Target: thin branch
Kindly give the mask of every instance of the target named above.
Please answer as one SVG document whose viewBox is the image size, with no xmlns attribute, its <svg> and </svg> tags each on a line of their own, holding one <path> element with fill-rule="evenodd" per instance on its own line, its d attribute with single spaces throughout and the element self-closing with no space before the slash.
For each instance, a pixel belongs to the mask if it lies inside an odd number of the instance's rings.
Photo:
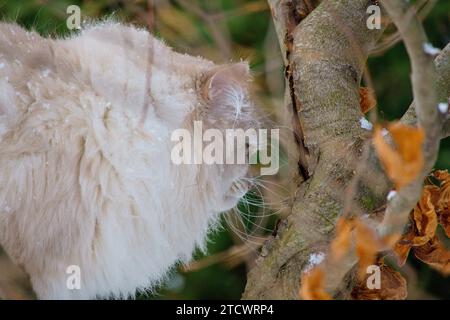
<svg viewBox="0 0 450 320">
<path fill-rule="evenodd" d="M 184 9 L 189 12 L 193 13 L 199 17 L 206 23 L 210 30 L 213 38 L 221 52 L 222 56 L 226 59 L 230 59 L 232 53 L 229 35 L 225 32 L 224 28 L 220 28 L 220 26 L 214 17 L 214 15 L 205 11 L 194 1 L 180 0 L 176 0 L 180 5 Z"/>
<path fill-rule="evenodd" d="M 439 148 L 440 133 L 443 121 L 437 110 L 436 73 L 432 58 L 424 49 L 424 44 L 428 43 L 424 29 L 414 10 L 401 0 L 385 0 L 384 5 L 400 32 L 411 60 L 412 68 L 412 81 L 419 123 L 426 133 L 426 137 L 423 150 L 425 160 L 425 164 L 420 174 L 414 182 L 399 191 L 396 197 L 388 203 L 383 220 L 377 227 L 381 239 L 387 236 L 401 234 L 408 221 L 409 214 L 420 199 L 424 179 L 430 172 L 436 160 Z M 344 278 L 358 260 L 353 249 L 337 263 L 328 257 L 325 261 L 324 267 L 328 274 L 333 274 L 325 278 L 325 289 L 331 293 L 335 293 L 342 284 Z M 435 61 L 437 66 L 443 74 L 441 78 L 449 76 L 445 73 L 442 57 L 447 55 L 445 53 Z M 448 63 L 445 67 L 448 68 Z"/>
<path fill-rule="evenodd" d="M 427 38 L 421 23 L 413 11 L 402 2 L 398 5 L 393 0 L 388 0 L 389 4 L 386 8 L 398 27 L 407 48 L 411 61 L 413 73 L 412 78 L 414 94 L 418 102 L 419 120 L 426 133 L 426 139 L 424 147 L 424 154 L 426 162 L 420 175 L 415 182 L 400 191 L 393 201 L 388 204 L 383 221 L 377 228 L 381 238 L 394 234 L 401 234 L 408 220 L 409 214 L 420 198 L 424 178 L 428 175 L 434 164 L 437 156 L 439 145 L 439 134 L 442 120 L 437 111 L 436 75 L 431 57 L 424 51 L 424 44 L 427 43 Z M 335 293 L 342 284 L 344 278 L 358 260 L 353 249 L 337 263 L 328 258 L 324 263 L 324 267 L 328 274 L 334 275 L 325 279 L 325 289 L 331 293 Z M 443 62 L 444 56 L 448 57 L 448 52 L 444 51 L 436 61 L 437 68 L 442 74 L 440 80 L 449 76 L 445 69 L 449 67 L 448 61 Z M 449 91 L 443 89 L 444 81 L 438 81 L 441 93 Z M 448 89 L 448 80 L 446 84 Z"/>
<path fill-rule="evenodd" d="M 437 74 L 437 80 L 436 85 L 438 96 L 438 102 L 449 102 L 450 96 L 450 42 L 441 52 L 435 59 L 435 66 Z M 417 116 L 415 108 L 415 102 L 413 102 L 406 113 L 402 118 L 402 122 L 407 124 L 414 125 L 417 123 Z M 447 114 L 447 118 L 440 138 L 447 138 L 450 134 L 450 120 Z M 446 115 L 442 115 L 443 117 Z"/>
<path fill-rule="evenodd" d="M 428 42 L 423 26 L 413 10 L 402 1 L 384 0 L 389 4 L 384 4 L 386 9 L 399 29 L 411 60 L 412 68 L 412 82 L 418 116 L 419 124 L 425 131 L 426 137 L 423 150 L 424 152 L 425 164 L 419 176 L 414 182 L 399 191 L 396 197 L 388 204 L 383 220 L 378 226 L 379 236 L 383 238 L 390 235 L 401 234 L 408 221 L 409 214 L 421 197 L 423 181 L 432 169 L 436 160 L 439 147 L 440 134 L 443 121 L 437 110 L 436 73 L 431 57 L 424 49 L 424 44 Z M 358 260 L 353 249 L 350 252 L 337 263 L 327 258 L 323 266 L 332 277 L 326 277 L 325 288 L 329 293 L 335 293 L 341 285 L 344 278 Z M 435 65 L 443 68 L 442 61 L 438 58 Z M 443 77 L 449 77 L 444 71 Z"/>
<path fill-rule="evenodd" d="M 291 213 L 288 219 L 279 224 L 276 235 L 264 245 L 256 266 L 249 274 L 244 298 L 254 299 L 281 298 L 298 298 L 299 282 L 303 269 L 307 265 L 311 254 L 317 252 L 325 252 L 335 227 L 336 220 L 343 211 L 345 191 L 351 182 L 357 160 L 361 158 L 362 148 L 368 137 L 367 132 L 360 127 L 359 86 L 368 53 L 382 34 L 383 30 L 368 30 L 366 26 L 367 10 L 370 0 L 332 0 L 324 1 L 302 21 L 298 9 L 302 1 L 270 0 L 274 21 L 287 65 L 287 84 L 290 98 L 285 102 L 293 111 L 303 135 L 297 137 L 298 141 L 308 152 L 304 160 L 300 159 L 300 165 L 304 165 L 305 179 L 296 192 Z"/>
<path fill-rule="evenodd" d="M 383 0 L 382 2 L 401 34 L 411 61 L 412 71 L 412 83 L 415 100 L 415 107 L 419 126 L 425 131 L 425 140 L 423 149 L 424 163 L 423 169 L 415 181 L 398 192 L 397 196 L 388 203 L 384 219 L 378 228 L 381 236 L 393 234 L 401 234 L 411 211 L 420 199 L 424 179 L 432 169 L 436 161 L 439 149 L 439 144 L 442 131 L 443 119 L 438 110 L 438 97 L 436 88 L 437 76 L 432 57 L 425 49 L 428 40 L 422 24 L 406 2 L 401 0 Z"/>
<path fill-rule="evenodd" d="M 371 2 L 360 0 L 326 0 L 299 24 L 289 25 L 289 18 L 296 15 L 295 9 L 301 1 L 285 0 L 269 0 L 276 29 L 290 76 L 286 84 L 290 91 L 290 96 L 286 101 L 287 106 L 294 104 L 294 112 L 301 125 L 302 141 L 310 153 L 306 162 L 311 176 L 297 189 L 290 217 L 281 223 L 275 236 L 264 245 L 256 267 L 249 273 L 247 287 L 243 297 L 252 299 L 281 298 L 297 298 L 300 275 L 307 265 L 311 253 L 326 252 L 338 217 L 342 214 L 344 208 L 345 190 L 351 187 L 355 172 L 355 163 L 363 158 L 361 154 L 364 143 L 369 137 L 361 131 L 357 124 L 360 117 L 357 92 L 367 55 L 383 31 L 368 30 L 365 26 L 367 5 Z M 403 9 L 399 13 L 390 8 L 393 20 L 404 40 L 410 56 L 413 69 L 412 81 L 418 112 L 419 125 L 426 131 L 426 140 L 423 151 L 426 163 L 421 174 L 414 183 L 404 189 L 389 205 L 388 213 L 379 229 L 382 236 L 401 232 L 411 209 L 416 205 L 421 193 L 423 179 L 433 167 L 438 150 L 442 119 L 437 112 L 436 76 L 432 59 L 423 49 L 427 39 L 422 26 L 414 11 L 409 11 L 407 6 L 391 0 L 389 5 Z M 359 183 L 355 200 L 370 212 L 362 202 L 364 197 L 371 199 L 375 209 L 386 203 L 386 195 L 392 186 L 383 170 L 372 147 L 367 164 L 367 176 Z M 352 249 L 350 253 L 338 264 L 330 264 L 327 274 L 325 288 L 334 296 L 342 287 L 344 278 L 358 261 Z"/>
<path fill-rule="evenodd" d="M 371 50 L 371 56 L 381 55 L 382 54 L 398 43 L 402 40 L 402 38 L 399 32 L 395 30 L 395 32 L 382 38 L 380 42 L 376 47 Z M 437 2 L 437 0 L 420 0 L 414 4 L 415 9 L 416 7 L 418 17 L 422 22 L 428 16 Z"/>
</svg>

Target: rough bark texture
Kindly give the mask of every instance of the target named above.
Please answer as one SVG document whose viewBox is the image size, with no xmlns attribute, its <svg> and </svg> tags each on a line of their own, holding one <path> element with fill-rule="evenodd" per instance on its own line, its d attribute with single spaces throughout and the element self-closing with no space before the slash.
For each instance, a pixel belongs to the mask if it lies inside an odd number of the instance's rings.
<svg viewBox="0 0 450 320">
<path fill-rule="evenodd" d="M 355 165 L 362 154 L 364 142 L 369 134 L 358 125 L 361 115 L 359 104 L 359 85 L 369 51 L 375 44 L 383 30 L 368 30 L 366 26 L 367 8 L 373 2 L 366 0 L 325 0 L 284 38 L 293 40 L 292 52 L 288 56 L 286 69 L 292 74 L 292 80 L 288 82 L 292 99 L 289 103 L 295 106 L 296 116 L 301 130 L 300 167 L 306 181 L 299 187 L 294 200 L 291 215 L 279 226 L 276 236 L 265 245 L 255 268 L 249 273 L 247 287 L 243 297 L 263 299 L 298 299 L 300 272 L 307 265 L 310 254 L 319 251 L 325 251 L 337 219 L 344 211 L 344 190 L 349 186 L 355 171 Z M 295 8 L 297 1 L 270 1 L 277 23 L 284 24 L 288 18 L 279 13 L 288 6 Z M 367 198 L 380 197 L 380 190 L 365 190 Z M 369 211 L 374 203 L 361 204 L 363 208 Z M 289 28 L 280 27 L 276 29 L 289 32 Z"/>
<path fill-rule="evenodd" d="M 264 245 L 255 268 L 250 271 L 243 299 L 298 299 L 301 273 L 308 264 L 311 253 L 326 252 L 338 217 L 344 214 L 370 213 L 385 204 L 386 195 L 392 186 L 379 165 L 376 155 L 368 141 L 370 133 L 361 129 L 358 91 L 367 56 L 384 30 L 370 30 L 366 27 L 367 7 L 377 2 L 368 0 L 323 0 L 320 5 L 305 18 L 295 11 L 311 1 L 291 0 L 269 0 L 286 65 L 286 107 L 293 112 L 293 126 L 299 148 L 298 173 L 301 177 L 289 217 L 278 225 L 277 234 Z M 436 101 L 434 90 L 432 60 L 424 54 L 422 45 L 426 38 L 420 23 L 412 16 L 415 23 L 402 25 L 405 6 L 395 8 L 387 6 L 404 38 L 412 61 L 414 94 L 420 107 L 419 123 L 427 129 L 427 144 L 424 148 L 427 166 L 423 169 L 425 175 L 434 163 L 439 141 L 435 134 L 441 130 L 438 126 L 430 129 L 431 122 L 437 124 Z M 351 270 L 357 261 L 355 255 L 351 253 L 338 266 L 328 265 L 325 289 L 332 295 L 339 298 L 348 298 L 348 284 L 342 280 L 351 278 Z M 396 210 L 409 211 L 417 201 L 421 186 L 422 174 L 414 184 L 401 193 L 390 209 L 396 215 Z M 441 57 L 449 52 L 445 50 L 437 62 L 438 70 L 441 74 L 438 82 L 439 98 L 448 97 L 448 56 Z M 425 77 L 429 82 L 421 87 L 418 82 Z M 364 170 L 364 177 L 358 176 Z M 401 1 L 391 1 L 398 5 Z M 414 120 L 404 120 L 414 124 Z"/>
</svg>

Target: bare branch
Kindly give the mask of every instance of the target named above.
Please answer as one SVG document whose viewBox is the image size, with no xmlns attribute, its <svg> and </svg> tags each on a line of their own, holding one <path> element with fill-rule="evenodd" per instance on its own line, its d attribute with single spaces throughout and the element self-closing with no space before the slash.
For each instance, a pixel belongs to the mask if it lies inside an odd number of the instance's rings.
<svg viewBox="0 0 450 320">
<path fill-rule="evenodd" d="M 435 68 L 432 61 L 432 57 L 424 50 L 424 44 L 428 43 L 422 24 L 413 11 L 402 1 L 384 0 L 389 3 L 385 7 L 397 26 L 404 41 L 410 57 L 413 71 L 412 78 L 413 88 L 417 106 L 412 106 L 412 110 L 417 107 L 418 115 L 416 119 L 416 112 L 409 112 L 414 116 L 410 122 L 415 122 L 417 118 L 420 126 L 425 130 L 426 138 L 423 149 L 424 153 L 425 163 L 421 173 L 414 182 L 399 191 L 396 197 L 388 204 L 383 220 L 377 227 L 380 238 L 396 234 L 401 234 L 408 221 L 409 214 L 420 199 L 424 178 L 428 175 L 435 163 L 438 151 L 443 118 L 438 112 L 437 106 L 438 96 L 436 92 L 436 84 L 439 90 L 439 96 L 448 98 L 449 78 L 448 70 L 449 66 L 448 46 L 436 60 L 436 68 L 440 74 L 437 82 Z M 326 290 L 332 293 L 338 290 L 345 276 L 358 260 L 353 249 L 337 263 L 328 259 L 324 262 L 324 267 L 331 276 L 326 279 Z"/>
<path fill-rule="evenodd" d="M 423 27 L 416 15 L 405 1 L 397 0 L 383 0 L 383 4 L 399 30 L 401 34 L 410 58 L 412 67 L 412 83 L 415 100 L 415 107 L 419 126 L 423 128 L 425 132 L 425 140 L 423 149 L 424 157 L 424 166 L 421 173 L 414 182 L 399 191 L 397 195 L 388 205 L 383 222 L 379 227 L 379 231 L 382 236 L 396 233 L 401 233 L 408 220 L 409 214 L 420 199 L 423 182 L 425 178 L 432 169 L 436 161 L 439 149 L 439 144 L 442 131 L 443 119 L 438 110 L 438 97 L 436 89 L 437 76 L 432 57 L 425 49 L 428 40 Z"/>
<path fill-rule="evenodd" d="M 366 159 L 362 151 L 370 136 L 357 125 L 360 118 L 358 92 L 361 76 L 367 57 L 383 30 L 369 30 L 366 26 L 366 9 L 373 2 L 368 0 L 333 0 L 325 1 L 299 24 L 295 10 L 301 1 L 283 0 L 269 0 L 277 32 L 287 68 L 288 98 L 285 103 L 293 112 L 293 126 L 298 120 L 297 141 L 300 146 L 299 171 L 306 171 L 304 182 L 298 187 L 290 216 L 280 224 L 276 236 L 265 244 L 255 268 L 250 272 L 244 298 L 260 299 L 273 298 L 298 298 L 299 278 L 312 253 L 326 252 L 338 217 L 344 213 L 345 197 L 350 187 L 357 189 L 352 199 L 368 213 L 386 203 L 386 196 L 392 185 L 384 173 L 373 148 L 367 146 L 368 159 L 364 169 L 367 173 L 358 181 L 354 182 L 357 162 Z M 437 68 L 441 75 L 437 79 L 432 57 L 424 49 L 427 39 L 421 23 L 414 11 L 402 1 L 384 1 L 404 41 L 411 59 L 413 72 L 412 79 L 419 124 L 427 132 L 423 151 L 426 164 L 416 181 L 402 190 L 394 200 L 390 202 L 384 221 L 379 226 L 380 236 L 401 232 L 406 223 L 410 211 L 416 204 L 420 196 L 423 180 L 433 167 L 437 156 L 442 127 L 443 117 L 439 115 L 437 107 L 436 78 L 439 91 L 448 93 L 448 74 L 445 70 L 450 64 L 441 57 L 437 59 Z M 326 261 L 327 274 L 325 289 L 334 296 L 342 289 L 343 280 L 358 260 L 353 250 L 337 264 Z M 371 208 L 363 202 L 367 197 L 375 207 Z"/>
<path fill-rule="evenodd" d="M 438 102 L 449 102 L 450 96 L 450 42 L 441 52 L 435 60 L 435 66 L 437 74 L 437 80 L 436 85 L 438 97 Z M 402 118 L 402 122 L 412 125 L 417 123 L 417 116 L 415 108 L 415 103 L 414 101 Z M 442 133 L 441 138 L 447 138 L 450 134 L 450 119 L 446 119 L 445 125 L 444 125 Z"/>
<path fill-rule="evenodd" d="M 297 298 L 302 270 L 307 266 L 310 254 L 319 251 L 324 252 L 334 230 L 336 220 L 343 210 L 345 192 L 354 174 L 355 164 L 361 156 L 363 146 L 368 137 L 368 133 L 360 127 L 359 85 L 368 54 L 384 30 L 368 30 L 366 25 L 367 7 L 373 3 L 368 0 L 332 0 L 324 1 L 302 21 L 297 11 L 302 1 L 279 0 L 270 2 L 276 25 L 282 23 L 276 28 L 287 59 L 287 85 L 290 97 L 287 101 L 291 105 L 302 135 L 297 135 L 297 141 L 300 145 L 299 169 L 305 180 L 296 193 L 291 215 L 279 225 L 276 236 L 264 245 L 256 267 L 249 273 L 247 286 L 244 298 L 258 299 L 275 298 Z M 287 15 L 282 13 L 285 8 L 291 8 Z"/>
</svg>

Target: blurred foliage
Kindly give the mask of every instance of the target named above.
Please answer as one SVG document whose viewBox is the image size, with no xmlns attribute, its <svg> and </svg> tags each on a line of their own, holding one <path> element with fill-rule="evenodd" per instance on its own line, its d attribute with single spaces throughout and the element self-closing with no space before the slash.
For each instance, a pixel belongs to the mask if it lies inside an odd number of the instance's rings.
<svg viewBox="0 0 450 320">
<path fill-rule="evenodd" d="M 154 33 L 176 49 L 194 55 L 201 55 L 218 62 L 246 59 L 251 62 L 256 82 L 255 95 L 265 112 L 276 117 L 282 114 L 283 68 L 277 41 L 273 28 L 269 9 L 266 0 L 153 0 L 154 23 L 151 27 Z M 212 262 L 195 271 L 185 272 L 182 266 L 175 268 L 164 285 L 153 293 L 140 294 L 139 299 L 216 299 L 221 298 L 238 299 L 243 291 L 248 267 L 255 258 L 255 250 L 251 243 L 269 233 L 276 219 L 272 214 L 264 223 L 267 229 L 260 230 L 255 237 L 244 241 L 230 230 L 230 221 L 224 221 L 224 226 L 212 234 L 207 247 L 208 256 L 213 257 Z M 0 16 L 3 21 L 13 21 L 48 36 L 68 36 L 73 32 L 68 30 L 65 23 L 67 6 L 74 4 L 80 6 L 84 21 L 88 21 L 111 16 L 117 19 L 145 27 L 147 23 L 147 0 L 0 0 Z M 380 56 L 369 59 L 369 69 L 378 96 L 380 120 L 390 120 L 401 116 L 412 101 L 409 60 L 402 44 L 398 44 Z M 411 258 L 409 274 L 418 279 L 418 292 L 412 296 L 425 297 L 450 298 L 450 279 L 445 279 L 425 265 Z M 435 47 L 444 47 L 450 40 L 450 0 L 439 0 L 424 24 L 431 40 Z M 260 209 L 256 206 L 249 208 L 240 206 L 245 229 L 251 228 Z M 450 140 L 445 139 L 436 168 L 450 169 Z M 233 254 L 233 264 L 225 253 L 236 247 L 246 254 Z M 255 202 L 262 204 L 260 194 L 248 195 Z M 199 252 L 194 256 L 198 262 L 206 257 L 205 253 Z"/>
</svg>

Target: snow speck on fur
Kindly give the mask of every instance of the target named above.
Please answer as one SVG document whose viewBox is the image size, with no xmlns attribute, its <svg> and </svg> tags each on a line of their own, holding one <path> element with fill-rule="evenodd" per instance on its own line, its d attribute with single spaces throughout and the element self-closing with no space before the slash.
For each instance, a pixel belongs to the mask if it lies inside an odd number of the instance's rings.
<svg viewBox="0 0 450 320">
<path fill-rule="evenodd" d="M 47 39 L 12 24 L 0 23 L 0 45 L 2 93 L 0 108 L 0 226 L 0 244 L 15 261 L 26 269 L 39 299 L 86 299 L 100 297 L 131 297 L 140 289 L 150 289 L 158 285 L 176 261 L 189 261 L 196 248 L 204 249 L 209 231 L 218 224 L 220 213 L 235 207 L 240 197 L 233 188 L 235 182 L 248 177 L 248 165 L 176 166 L 171 160 L 171 132 L 180 128 L 191 131 L 194 119 L 200 114 L 206 127 L 217 121 L 217 129 L 236 128 L 246 129 L 251 126 L 253 108 L 244 85 L 251 76 L 236 64 L 217 65 L 204 59 L 177 53 L 144 30 L 114 22 L 105 22 L 93 26 L 68 39 Z M 205 100 L 206 84 L 196 82 L 201 78 L 207 80 L 221 70 L 242 69 L 242 73 L 228 72 L 213 85 L 216 101 Z M 80 290 L 69 290 L 66 285 L 67 277 L 66 268 L 71 265 L 79 265 L 83 278 Z M 148 47 L 155 52 L 151 75 L 146 79 Z M 148 117 L 140 124 L 144 103 L 149 105 Z M 36 61 L 28 56 L 39 55 Z"/>
</svg>

